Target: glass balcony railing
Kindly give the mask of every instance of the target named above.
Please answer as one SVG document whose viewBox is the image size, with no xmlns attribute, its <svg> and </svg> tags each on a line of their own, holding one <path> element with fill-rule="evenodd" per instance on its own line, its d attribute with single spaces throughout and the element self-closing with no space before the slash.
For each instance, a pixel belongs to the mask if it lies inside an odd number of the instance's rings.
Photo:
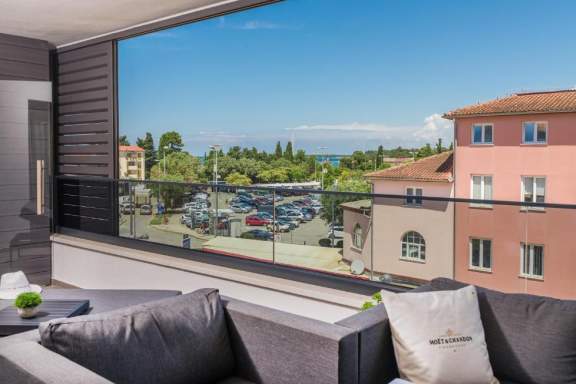
<svg viewBox="0 0 576 384">
<path fill-rule="evenodd" d="M 425 196 L 421 197 L 345 192 L 129 180 L 108 180 L 110 187 L 103 187 L 103 181 L 84 181 L 63 177 L 58 183 L 80 183 L 76 197 L 68 195 L 59 206 L 59 223 L 78 225 L 79 229 L 211 253 L 322 272 L 334 275 L 380 282 L 409 288 L 438 277 L 446 277 L 503 291 L 520 292 L 572 299 L 576 298 L 576 247 L 569 237 L 576 226 L 576 206 L 572 205 L 476 200 Z M 95 202 L 101 198 L 106 200 L 106 190 L 118 204 L 113 215 L 104 215 L 107 205 Z M 92 192 L 98 196 L 84 196 Z"/>
</svg>

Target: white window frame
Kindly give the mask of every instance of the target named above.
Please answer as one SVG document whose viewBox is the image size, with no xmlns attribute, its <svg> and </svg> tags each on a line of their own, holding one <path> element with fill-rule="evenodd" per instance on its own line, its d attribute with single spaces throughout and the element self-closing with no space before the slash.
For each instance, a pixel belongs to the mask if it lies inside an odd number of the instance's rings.
<svg viewBox="0 0 576 384">
<path fill-rule="evenodd" d="M 494 190 L 494 179 L 493 175 L 489 175 L 471 174 L 470 177 L 470 198 L 474 200 L 489 200 L 493 200 Z M 480 191 L 481 195 L 480 197 L 474 197 L 474 177 L 480 177 L 481 179 Z M 491 178 L 492 196 L 488 199 L 486 198 L 485 193 L 486 178 Z M 492 204 L 488 203 L 470 203 L 470 206 L 474 207 L 485 208 L 492 208 Z"/>
<path fill-rule="evenodd" d="M 520 246 L 520 277 L 543 280 L 545 271 L 544 270 L 545 247 L 541 244 L 521 243 Z M 542 265 L 541 269 L 543 274 L 539 275 L 534 273 L 534 251 L 535 247 L 542 247 Z M 528 263 L 528 272 L 525 272 L 524 268 L 525 264 L 526 250 L 528 250 L 528 254 L 529 258 Z"/>
<path fill-rule="evenodd" d="M 424 236 L 420 233 L 413 230 L 402 233 L 401 242 L 401 254 L 400 259 L 408 261 L 424 263 L 426 262 L 426 242 Z M 412 233 L 416 233 L 415 234 L 419 235 L 422 240 L 422 243 L 415 243 L 409 242 L 404 240 L 406 236 Z M 417 257 L 411 257 L 409 250 L 410 246 L 417 246 Z M 404 249 L 407 251 L 404 253 Z"/>
<path fill-rule="evenodd" d="M 494 141 L 494 124 L 492 123 L 474 123 L 471 127 L 471 145 L 493 145 Z M 482 130 L 481 138 L 481 142 L 475 142 L 474 139 L 474 135 L 475 127 L 478 127 L 476 126 L 480 126 Z M 487 125 L 491 127 L 492 135 L 492 139 L 490 142 L 486 142 L 485 135 Z"/>
<path fill-rule="evenodd" d="M 548 122 L 546 121 L 526 121 L 522 123 L 522 144 L 527 145 L 546 145 L 548 142 Z M 529 124 L 534 124 L 535 129 L 534 134 L 534 141 L 526 141 L 525 139 L 525 135 L 526 125 Z M 538 141 L 537 137 L 538 135 L 538 125 L 541 124 L 545 124 L 546 140 L 544 141 Z"/>
<path fill-rule="evenodd" d="M 422 205 L 423 188 L 419 187 L 407 187 L 406 190 L 406 197 L 405 204 L 406 206 L 415 207 L 421 207 Z M 420 195 L 417 194 L 418 189 L 420 191 Z M 412 200 L 412 202 L 409 202 L 410 197 Z M 409 193 L 410 190 L 413 193 Z"/>
<path fill-rule="evenodd" d="M 469 269 L 474 270 L 486 272 L 492 272 L 493 262 L 494 261 L 493 254 L 493 243 L 492 239 L 485 238 L 471 237 L 469 240 Z M 477 266 L 473 265 L 473 241 L 476 240 L 480 242 L 479 259 L 479 265 Z M 486 241 L 490 242 L 489 248 L 490 266 L 489 268 L 484 267 L 484 247 Z"/>
<path fill-rule="evenodd" d="M 353 228 L 352 235 L 352 247 L 358 249 L 362 249 L 363 247 L 363 240 L 362 238 L 363 234 L 363 230 L 362 226 L 358 223 L 357 222 Z M 360 229 L 360 233 L 358 236 L 357 229 Z"/>
<path fill-rule="evenodd" d="M 536 189 L 537 179 L 544 179 L 544 200 L 542 203 L 546 203 L 547 187 L 547 183 L 546 176 L 528 175 L 522 175 L 521 178 L 521 192 L 520 201 L 525 202 L 524 198 L 525 194 L 525 178 L 532 178 L 533 180 L 532 182 L 533 194 L 531 203 L 537 203 L 536 198 L 537 194 L 536 193 Z M 544 210 L 544 207 L 524 206 L 521 208 L 524 210 Z"/>
</svg>

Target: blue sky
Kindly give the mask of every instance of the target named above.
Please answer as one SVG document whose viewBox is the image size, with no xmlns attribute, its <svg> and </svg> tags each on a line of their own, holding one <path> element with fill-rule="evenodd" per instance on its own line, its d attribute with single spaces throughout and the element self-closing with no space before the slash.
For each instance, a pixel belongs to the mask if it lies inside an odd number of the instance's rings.
<svg viewBox="0 0 576 384">
<path fill-rule="evenodd" d="M 440 117 L 442 113 L 458 107 L 524 90 L 571 88 L 576 86 L 576 0 L 494 0 L 460 1 L 446 0 L 287 0 L 280 3 L 126 40 L 119 43 L 119 78 L 120 132 L 127 135 L 132 142 L 147 131 L 152 132 L 156 141 L 162 132 L 173 130 L 181 132 L 188 151 L 201 155 L 212 144 L 252 146 L 271 151 L 278 140 L 294 140 L 297 147 L 314 153 L 320 145 L 328 148 L 328 152 L 342 154 L 384 146 L 418 146 L 442 136 L 446 143 L 452 139 L 451 124 Z"/>
</svg>

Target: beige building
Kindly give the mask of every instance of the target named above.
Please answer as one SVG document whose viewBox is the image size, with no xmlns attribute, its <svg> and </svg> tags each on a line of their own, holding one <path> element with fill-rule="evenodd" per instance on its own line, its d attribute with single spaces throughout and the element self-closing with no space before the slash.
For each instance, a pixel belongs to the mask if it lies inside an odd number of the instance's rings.
<svg viewBox="0 0 576 384">
<path fill-rule="evenodd" d="M 119 146 L 119 174 L 121 179 L 128 179 L 145 180 L 145 152 L 143 148 L 136 146 Z"/>
<path fill-rule="evenodd" d="M 452 202 L 430 201 L 421 197 L 453 197 L 453 152 L 447 152 L 414 162 L 367 174 L 376 194 L 399 196 L 397 197 L 375 197 L 373 207 L 371 200 L 361 200 L 342 204 L 344 232 L 343 247 L 343 256 L 346 261 L 362 260 L 367 269 L 373 268 L 375 275 L 381 278 L 398 282 L 417 282 L 430 280 L 436 277 L 453 277 L 454 271 L 453 245 L 454 241 L 454 208 Z M 369 220 L 373 210 L 373 223 Z M 374 228 L 374 237 L 370 232 Z M 372 243 L 374 248 L 373 253 L 371 249 Z"/>
</svg>

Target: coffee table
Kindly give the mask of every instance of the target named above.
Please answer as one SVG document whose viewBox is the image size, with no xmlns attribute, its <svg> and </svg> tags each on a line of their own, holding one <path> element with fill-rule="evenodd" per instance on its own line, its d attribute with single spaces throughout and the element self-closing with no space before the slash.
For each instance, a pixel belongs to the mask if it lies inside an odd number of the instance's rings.
<svg viewBox="0 0 576 384">
<path fill-rule="evenodd" d="M 38 327 L 40 323 L 63 317 L 72 317 L 84 314 L 90 308 L 90 302 L 87 300 L 45 300 L 38 308 L 38 313 L 34 318 L 23 319 L 19 316 L 16 308 L 12 306 L 0 310 L 0 337 L 4 336 L 8 336 L 13 334 L 32 330 Z"/>
</svg>

